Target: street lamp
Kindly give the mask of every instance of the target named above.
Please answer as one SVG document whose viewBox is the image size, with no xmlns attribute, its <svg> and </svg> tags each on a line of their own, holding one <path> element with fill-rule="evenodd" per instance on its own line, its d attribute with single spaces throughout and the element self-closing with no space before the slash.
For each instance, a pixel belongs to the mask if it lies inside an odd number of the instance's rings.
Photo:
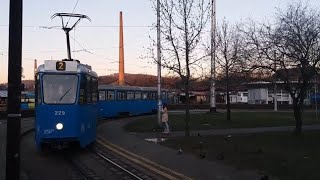
<svg viewBox="0 0 320 180">
<path fill-rule="evenodd" d="M 158 115 L 157 113 L 158 121 L 159 126 L 161 123 L 161 112 L 162 108 L 161 95 L 161 50 L 160 31 L 160 0 L 157 0 L 157 83 L 158 81 L 157 87 L 158 91 L 157 96 L 158 94 Z"/>
</svg>

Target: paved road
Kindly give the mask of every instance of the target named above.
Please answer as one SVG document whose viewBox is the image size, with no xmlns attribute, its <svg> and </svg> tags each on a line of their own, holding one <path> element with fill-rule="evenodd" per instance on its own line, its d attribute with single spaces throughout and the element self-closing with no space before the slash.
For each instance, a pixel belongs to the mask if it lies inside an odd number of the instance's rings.
<svg viewBox="0 0 320 180">
<path fill-rule="evenodd" d="M 139 138 L 131 133 L 126 133 L 122 127 L 128 122 L 133 120 L 129 118 L 126 120 L 112 121 L 102 125 L 98 129 L 99 134 L 112 143 L 117 145 L 127 150 L 140 156 L 148 159 L 156 163 L 195 179 L 226 180 L 258 180 L 261 175 L 260 173 L 254 170 L 239 170 L 227 165 L 224 165 L 218 162 L 209 161 L 205 159 L 200 159 L 190 154 L 185 153 L 179 154 L 176 150 L 160 145 L 156 143 L 152 143 L 148 142 L 143 139 Z M 273 180 L 277 178 L 270 177 L 269 180 Z"/>
<path fill-rule="evenodd" d="M 6 144 L 7 140 L 6 139 L 7 125 L 6 120 L 0 120 L 0 179 L 5 179 L 6 163 Z M 34 118 L 24 118 L 22 119 L 21 128 L 21 133 L 22 133 L 34 126 L 33 125 Z M 23 171 L 21 174 L 21 179 L 26 179 L 25 173 Z"/>
<path fill-rule="evenodd" d="M 6 160 L 5 162 L 6 154 L 6 124 L 4 124 L 4 121 L 0 121 L 0 179 L 5 179 L 5 168 Z"/>
<path fill-rule="evenodd" d="M 158 135 L 154 133 L 131 133 L 131 135 L 123 131 L 122 128 L 124 121 L 115 121 L 111 123 L 107 123 L 105 127 L 98 129 L 100 133 L 105 135 L 106 138 L 111 138 L 110 140 L 117 144 L 145 157 L 153 158 L 161 164 L 166 165 L 167 162 L 173 161 L 173 164 L 167 166 L 182 172 L 186 170 L 191 177 L 196 177 L 201 175 L 202 173 L 211 171 L 205 171 L 205 165 L 203 170 L 198 172 L 199 174 L 192 173 L 188 171 L 189 165 L 191 161 L 197 162 L 198 160 L 191 157 L 177 156 L 176 151 L 157 145 L 151 145 L 144 140 L 134 138 L 133 134 L 142 138 L 149 137 L 147 138 L 157 137 Z M 45 156 L 37 154 L 34 148 L 33 135 L 29 135 L 30 137 L 26 140 L 22 140 L 22 161 L 25 166 L 23 170 L 27 170 L 28 175 L 32 175 L 35 177 L 39 177 L 38 179 L 44 178 L 48 179 L 48 171 L 37 171 L 36 169 L 41 169 L 44 163 L 57 168 L 56 174 L 49 176 L 54 179 L 57 178 L 63 179 L 62 172 L 66 175 L 72 176 L 72 171 L 66 167 L 61 166 L 61 160 L 53 161 L 49 161 Z M 294 126 L 286 126 L 284 127 L 249 128 L 235 129 L 222 129 L 202 131 L 193 131 L 191 135 L 222 135 L 256 133 L 272 132 L 289 131 L 293 131 Z M 6 139 L 6 125 L 5 121 L 0 121 L 0 179 L 5 179 L 5 161 L 6 153 L 5 155 Z M 241 174 L 245 177 L 250 176 L 250 177 L 255 176 L 255 172 L 239 172 L 229 167 L 222 167 L 218 164 L 210 162 L 205 162 L 209 166 L 216 167 L 216 173 L 220 173 L 223 178 L 227 174 L 221 173 L 230 171 L 236 174 Z M 29 127 L 33 126 L 33 118 L 27 118 L 22 120 L 22 131 L 25 131 Z M 303 130 L 320 130 L 320 125 L 314 125 L 312 126 L 304 126 Z M 184 136 L 184 132 L 172 132 L 169 136 Z M 36 161 L 41 162 L 35 170 L 32 166 Z M 158 155 L 164 153 L 169 155 L 168 157 L 160 156 Z M 25 172 L 22 172 L 22 179 L 26 179 Z M 199 165 L 203 164 L 202 160 Z M 36 173 L 43 174 L 40 176 Z M 177 163 L 181 161 L 183 164 Z M 186 161 L 186 163 L 182 162 Z"/>
</svg>

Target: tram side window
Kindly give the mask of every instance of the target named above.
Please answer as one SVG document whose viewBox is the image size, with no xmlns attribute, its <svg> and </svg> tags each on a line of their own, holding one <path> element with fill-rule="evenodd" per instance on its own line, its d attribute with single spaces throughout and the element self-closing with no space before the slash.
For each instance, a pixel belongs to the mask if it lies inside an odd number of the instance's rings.
<svg viewBox="0 0 320 180">
<path fill-rule="evenodd" d="M 114 91 L 107 91 L 107 100 L 114 100 Z"/>
<path fill-rule="evenodd" d="M 87 79 L 86 84 L 86 89 L 85 93 L 86 101 L 87 103 L 91 103 L 92 101 L 92 85 L 91 78 L 92 77 L 88 76 L 85 78 Z"/>
<path fill-rule="evenodd" d="M 162 92 L 161 100 L 162 99 L 168 99 L 167 92 Z"/>
<path fill-rule="evenodd" d="M 141 100 L 141 92 L 135 92 L 135 99 L 137 100 Z"/>
<path fill-rule="evenodd" d="M 119 91 L 118 93 L 117 91 L 117 100 L 126 100 L 127 99 L 126 94 L 127 93 L 123 91 Z"/>
<path fill-rule="evenodd" d="M 41 102 L 41 93 L 40 78 L 38 74 L 36 77 L 35 75 L 35 98 L 36 96 L 35 100 L 36 104 L 40 104 Z"/>
<path fill-rule="evenodd" d="M 156 93 L 154 92 L 149 92 L 148 95 L 149 95 L 148 98 L 149 100 L 153 100 L 157 99 Z"/>
<path fill-rule="evenodd" d="M 22 94 L 21 95 L 20 99 L 21 103 L 27 102 L 27 98 L 26 95 Z"/>
<path fill-rule="evenodd" d="M 130 91 L 128 91 L 127 94 L 127 100 L 134 100 L 134 92 Z"/>
<path fill-rule="evenodd" d="M 147 99 L 148 95 L 148 93 L 147 92 L 143 92 L 142 95 L 142 99 L 145 100 Z"/>
<path fill-rule="evenodd" d="M 151 92 L 147 92 L 147 100 L 151 100 L 152 98 L 152 93 Z"/>
<path fill-rule="evenodd" d="M 87 85 L 86 80 L 86 78 L 83 78 L 82 76 L 80 84 L 79 99 L 79 104 L 85 104 L 86 102 L 86 83 Z"/>
<path fill-rule="evenodd" d="M 99 100 L 106 100 L 106 92 L 104 90 L 100 90 L 99 93 Z"/>
<path fill-rule="evenodd" d="M 92 91 L 92 102 L 97 102 L 98 100 L 98 94 L 97 96 L 98 90 L 98 82 L 96 78 L 92 77 L 92 89 L 91 87 Z"/>
</svg>

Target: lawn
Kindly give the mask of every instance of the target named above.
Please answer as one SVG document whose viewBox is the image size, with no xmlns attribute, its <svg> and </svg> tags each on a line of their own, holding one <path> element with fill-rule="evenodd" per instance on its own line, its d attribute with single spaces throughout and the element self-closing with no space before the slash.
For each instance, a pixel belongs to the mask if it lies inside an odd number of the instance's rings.
<svg viewBox="0 0 320 180">
<path fill-rule="evenodd" d="M 278 177 L 282 180 L 313 180 L 320 179 L 319 167 L 320 157 L 320 132 L 306 132 L 301 136 L 294 136 L 290 133 L 257 134 L 253 135 L 220 136 L 194 137 L 169 139 L 169 140 L 162 144 L 177 150 L 181 147 L 185 153 L 191 153 L 198 157 L 231 165 L 239 169 L 253 169 L 257 170 L 263 174 L 272 175 Z"/>
<path fill-rule="evenodd" d="M 226 119 L 226 113 L 217 113 L 213 114 L 207 113 L 203 113 L 191 114 L 190 119 L 190 124 L 191 130 L 219 129 L 226 128 L 248 128 L 261 127 L 280 126 L 295 125 L 294 117 L 292 112 L 232 112 L 231 116 L 231 120 L 229 123 Z M 149 132 L 155 130 L 159 130 L 159 126 L 157 124 L 157 116 L 149 116 L 141 117 L 140 119 L 128 124 L 125 128 L 127 131 L 136 132 Z M 169 114 L 169 122 L 170 126 L 173 131 L 180 131 L 184 130 L 185 123 L 184 121 L 185 115 L 181 114 Z M 303 125 L 311 124 L 320 123 L 320 120 L 316 120 L 315 112 L 304 112 L 302 117 L 303 117 Z"/>
</svg>

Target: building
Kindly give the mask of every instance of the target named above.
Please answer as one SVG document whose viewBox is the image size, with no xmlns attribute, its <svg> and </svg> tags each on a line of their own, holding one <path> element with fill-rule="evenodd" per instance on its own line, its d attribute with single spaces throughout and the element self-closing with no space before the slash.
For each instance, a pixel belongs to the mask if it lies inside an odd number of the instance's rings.
<svg viewBox="0 0 320 180">
<path fill-rule="evenodd" d="M 262 82 L 257 82 L 247 83 L 245 84 L 248 89 L 248 104 L 274 104 L 275 97 L 277 99 L 277 103 L 280 104 L 292 104 L 293 100 L 290 94 L 283 88 L 284 84 L 285 83 L 281 81 L 277 81 L 277 89 L 275 93 L 274 90 L 275 84 L 271 82 L 267 82 L 261 81 Z M 309 90 L 307 93 L 307 98 L 306 96 L 304 104 L 310 104 L 310 98 L 314 93 L 311 92 L 314 90 Z"/>
</svg>

